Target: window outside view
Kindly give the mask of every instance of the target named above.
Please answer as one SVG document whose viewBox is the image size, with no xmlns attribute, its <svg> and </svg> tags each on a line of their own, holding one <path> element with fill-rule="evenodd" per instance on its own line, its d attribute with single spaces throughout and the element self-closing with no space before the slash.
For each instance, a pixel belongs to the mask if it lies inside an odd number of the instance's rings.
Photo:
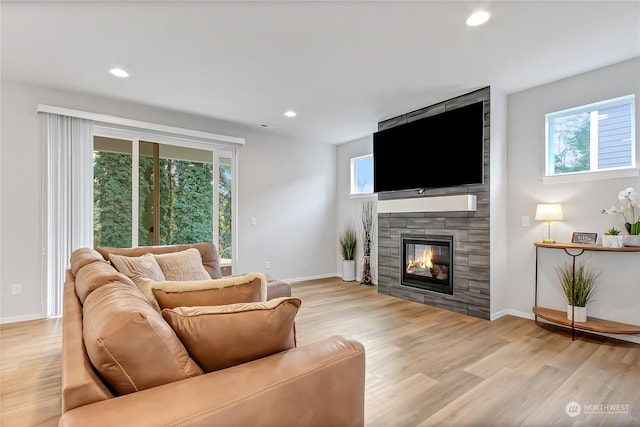
<svg viewBox="0 0 640 427">
<path fill-rule="evenodd" d="M 373 193 L 373 156 L 371 155 L 364 156 L 351 159 L 351 195 L 364 194 L 369 194 Z"/>
<path fill-rule="evenodd" d="M 599 171 L 634 166 L 635 143 L 634 132 L 634 96 L 628 96 L 546 115 L 548 133 L 547 138 L 548 143 L 547 176 L 579 172 Z"/>
<path fill-rule="evenodd" d="M 220 261 L 223 264 L 231 262 L 232 256 L 232 178 L 231 159 L 222 159 L 219 168 L 219 242 L 218 246 Z"/>
<path fill-rule="evenodd" d="M 213 175 L 213 163 L 160 156 L 154 166 L 153 143 L 141 142 L 140 147 L 138 185 L 138 246 L 180 244 L 213 241 L 214 208 Z M 132 195 L 132 164 L 131 141 L 102 138 L 102 144 L 97 143 L 94 152 L 94 246 L 132 247 L 132 211 L 134 205 Z M 222 159 L 219 166 L 218 199 L 219 253 L 223 263 L 232 261 L 232 178 L 231 159 Z M 192 149 L 187 149 L 193 157 L 211 157 L 211 152 Z M 157 188 L 155 188 L 154 167 L 157 167 Z"/>
</svg>

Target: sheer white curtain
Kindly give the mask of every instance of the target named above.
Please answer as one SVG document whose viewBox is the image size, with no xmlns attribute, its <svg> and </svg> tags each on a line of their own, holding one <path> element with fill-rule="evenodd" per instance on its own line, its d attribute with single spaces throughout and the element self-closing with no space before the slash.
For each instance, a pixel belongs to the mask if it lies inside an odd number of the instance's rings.
<svg viewBox="0 0 640 427">
<path fill-rule="evenodd" d="M 43 255 L 44 259 L 43 280 L 47 289 L 47 313 L 48 317 L 62 315 L 62 300 L 65 272 L 69 265 L 69 258 L 72 251 L 79 247 L 93 247 L 93 222 L 92 218 L 93 196 L 92 180 L 93 176 L 92 166 L 93 138 L 93 121 L 50 113 L 39 112 L 43 142 L 44 207 L 43 212 Z"/>
</svg>

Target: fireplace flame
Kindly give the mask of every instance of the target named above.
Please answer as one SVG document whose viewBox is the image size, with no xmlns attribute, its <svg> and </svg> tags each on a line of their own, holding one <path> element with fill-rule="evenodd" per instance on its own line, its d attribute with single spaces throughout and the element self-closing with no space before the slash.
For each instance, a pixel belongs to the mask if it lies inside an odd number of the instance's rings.
<svg viewBox="0 0 640 427">
<path fill-rule="evenodd" d="M 433 256 L 433 252 L 431 248 L 424 250 L 421 258 L 415 258 L 408 261 L 406 272 L 413 274 L 418 270 L 422 270 L 429 269 L 433 268 L 432 258 Z"/>
<path fill-rule="evenodd" d="M 424 266 L 427 268 L 432 268 L 433 266 L 432 260 L 433 252 L 431 248 L 430 248 L 428 252 L 425 250 L 422 261 Z"/>
</svg>

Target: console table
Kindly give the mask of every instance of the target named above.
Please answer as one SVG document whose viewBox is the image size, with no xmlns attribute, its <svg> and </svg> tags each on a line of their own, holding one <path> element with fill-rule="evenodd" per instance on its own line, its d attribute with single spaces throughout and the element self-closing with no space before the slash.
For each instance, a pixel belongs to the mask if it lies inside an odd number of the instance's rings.
<svg viewBox="0 0 640 427">
<path fill-rule="evenodd" d="M 586 251 L 629 252 L 640 252 L 640 247 L 630 247 L 614 248 L 588 244 L 564 243 L 554 243 L 534 242 L 536 249 L 535 290 L 535 304 L 532 310 L 535 316 L 536 323 L 539 317 L 553 323 L 570 327 L 572 332 L 572 340 L 575 340 L 575 329 L 586 331 L 619 334 L 640 334 L 640 326 L 617 322 L 591 317 L 587 317 L 587 322 L 581 323 L 577 323 L 573 320 L 567 320 L 567 312 L 538 306 L 538 252 L 540 248 L 562 249 L 568 255 L 572 258 L 573 268 L 575 273 L 575 267 L 576 257 L 580 256 Z"/>
</svg>

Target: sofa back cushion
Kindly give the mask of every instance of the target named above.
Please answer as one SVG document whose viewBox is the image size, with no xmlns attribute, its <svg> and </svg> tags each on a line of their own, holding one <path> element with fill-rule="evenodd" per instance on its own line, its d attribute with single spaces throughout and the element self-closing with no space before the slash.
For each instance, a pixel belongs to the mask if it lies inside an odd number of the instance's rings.
<svg viewBox="0 0 640 427">
<path fill-rule="evenodd" d="M 86 265 L 96 262 L 100 262 L 105 263 L 105 258 L 99 252 L 91 248 L 84 248 L 80 248 L 73 251 L 70 257 L 70 269 L 74 277 L 80 269 Z"/>
<path fill-rule="evenodd" d="M 134 282 L 125 275 L 117 271 L 109 264 L 105 262 L 94 262 L 83 266 L 78 270 L 75 279 L 76 292 L 81 303 L 83 304 L 90 293 L 99 288 L 110 283 L 118 282 L 127 285 L 131 287 L 135 287 Z"/>
<path fill-rule="evenodd" d="M 94 367 L 117 394 L 125 394 L 180 380 L 202 374 L 202 370 L 189 356 L 185 348 L 172 329 L 155 309 L 151 307 L 138 289 L 122 283 L 111 283 L 94 290 L 85 300 L 83 308 L 83 335 L 87 353 Z"/>
<path fill-rule="evenodd" d="M 219 262 L 218 254 L 216 246 L 212 243 L 195 243 L 191 244 L 170 245 L 156 246 L 146 246 L 131 248 L 97 247 L 96 250 L 101 253 L 104 258 L 109 262 L 111 253 L 127 256 L 140 256 L 146 253 L 158 254 L 162 254 L 183 251 L 190 248 L 194 248 L 199 251 L 202 259 L 202 263 L 210 278 L 217 279 L 222 277 Z"/>
<path fill-rule="evenodd" d="M 295 317 L 301 304 L 301 299 L 292 297 L 285 297 L 263 302 L 233 304 L 217 306 L 181 307 L 163 310 L 162 314 L 184 344 L 192 356 L 207 373 L 233 366 L 296 347 L 295 324 Z"/>
</svg>

